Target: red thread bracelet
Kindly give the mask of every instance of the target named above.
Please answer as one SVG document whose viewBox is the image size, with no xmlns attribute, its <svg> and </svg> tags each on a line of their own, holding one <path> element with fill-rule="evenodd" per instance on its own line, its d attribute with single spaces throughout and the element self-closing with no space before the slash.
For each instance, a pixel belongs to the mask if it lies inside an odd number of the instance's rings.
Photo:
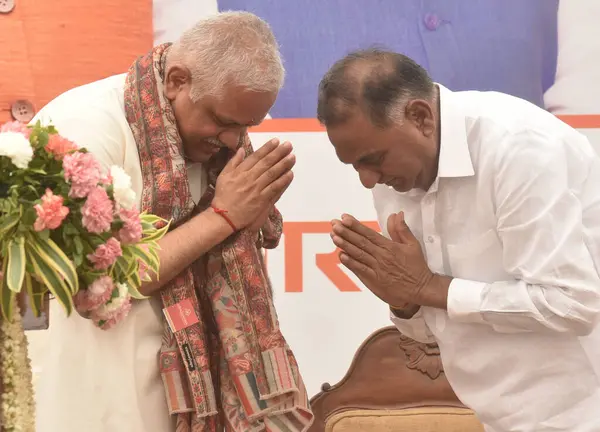
<svg viewBox="0 0 600 432">
<path fill-rule="evenodd" d="M 211 204 L 211 207 L 215 213 L 221 216 L 230 226 L 233 230 L 235 232 L 239 231 L 235 225 L 227 215 L 227 210 L 221 209 Z"/>
</svg>

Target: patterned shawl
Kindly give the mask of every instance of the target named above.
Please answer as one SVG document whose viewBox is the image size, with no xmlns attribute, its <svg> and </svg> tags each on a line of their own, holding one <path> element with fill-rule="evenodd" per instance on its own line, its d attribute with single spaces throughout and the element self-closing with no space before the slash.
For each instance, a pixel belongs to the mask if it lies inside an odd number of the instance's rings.
<svg viewBox="0 0 600 432">
<path fill-rule="evenodd" d="M 194 307 L 199 322 L 174 333 L 166 322 L 159 363 L 170 413 L 177 416 L 177 432 L 250 431 L 294 432 L 307 430 L 313 419 L 304 385 L 295 359 L 280 331 L 274 307 L 271 288 L 255 234 L 241 231 L 216 247 L 160 290 L 164 308 L 186 301 Z M 125 104 L 126 116 L 138 147 L 143 178 L 142 209 L 180 225 L 197 212 L 210 206 L 218 174 L 232 154 L 225 149 L 206 165 L 209 186 L 196 208 L 191 196 L 181 142 L 171 105 L 163 95 L 163 83 L 168 43 L 157 47 L 134 63 L 128 72 L 125 88 Z M 282 223 L 280 214 L 275 209 L 263 229 L 266 247 L 275 247 L 281 235 Z M 247 135 L 239 140 L 249 154 L 252 148 Z"/>
</svg>

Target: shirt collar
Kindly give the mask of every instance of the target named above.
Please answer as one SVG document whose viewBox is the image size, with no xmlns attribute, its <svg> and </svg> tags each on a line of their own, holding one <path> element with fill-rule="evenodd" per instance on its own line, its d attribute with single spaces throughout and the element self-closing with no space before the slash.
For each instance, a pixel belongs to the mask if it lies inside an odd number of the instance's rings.
<svg viewBox="0 0 600 432">
<path fill-rule="evenodd" d="M 440 116 L 441 130 L 440 151 L 438 165 L 438 174 L 436 180 L 440 178 L 467 177 L 474 175 L 474 171 L 467 139 L 467 135 L 465 117 L 460 105 L 456 100 L 456 95 L 451 91 L 439 84 L 437 84 L 439 88 L 440 98 Z"/>
</svg>

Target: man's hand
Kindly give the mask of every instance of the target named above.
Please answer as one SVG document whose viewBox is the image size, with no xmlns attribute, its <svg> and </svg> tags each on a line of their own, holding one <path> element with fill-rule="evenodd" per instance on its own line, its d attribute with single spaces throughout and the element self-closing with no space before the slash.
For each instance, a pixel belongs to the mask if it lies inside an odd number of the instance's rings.
<svg viewBox="0 0 600 432">
<path fill-rule="evenodd" d="M 238 229 L 258 225 L 257 231 L 266 221 L 272 207 L 290 185 L 293 179 L 293 174 L 291 170 L 295 164 L 295 157 L 292 153 L 292 146 L 288 141 L 280 145 L 278 139 L 272 139 L 244 160 L 244 152 L 241 148 L 224 168 L 217 180 L 213 202 L 214 206 L 227 211 L 227 215 Z"/>
<path fill-rule="evenodd" d="M 257 217 L 255 221 L 251 223 L 248 227 L 249 230 L 253 232 L 258 232 L 266 223 L 271 213 L 274 209 L 276 204 L 289 186 L 289 183 L 275 198 L 272 203 L 265 208 L 261 214 Z"/>
<path fill-rule="evenodd" d="M 394 240 L 390 240 L 360 223 L 353 216 L 345 215 L 341 219 L 332 221 L 332 240 L 341 249 L 340 256 L 341 262 L 357 276 L 369 290 L 395 309 L 405 309 L 412 304 L 445 308 L 448 288 L 444 289 L 448 278 L 433 274 L 429 268 L 418 241 L 410 231 L 404 220 L 403 213 L 391 215 L 388 219 L 388 231 Z"/>
</svg>

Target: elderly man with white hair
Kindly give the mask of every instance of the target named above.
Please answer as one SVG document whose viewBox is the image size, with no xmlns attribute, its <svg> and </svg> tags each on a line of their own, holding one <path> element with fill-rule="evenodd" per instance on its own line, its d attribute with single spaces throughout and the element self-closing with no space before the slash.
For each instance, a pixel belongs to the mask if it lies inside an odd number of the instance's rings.
<svg viewBox="0 0 600 432">
<path fill-rule="evenodd" d="M 230 12 L 206 18 L 184 33 L 177 42 L 158 46 L 137 60 L 127 73 L 67 91 L 42 109 L 35 120 L 51 121 L 61 133 L 92 152 L 105 167 L 119 165 L 131 178 L 131 185 L 140 202 L 140 209 L 173 221 L 173 228 L 160 242 L 160 276 L 142 285 L 142 292 L 151 299 L 137 302 L 124 322 L 105 332 L 79 316 L 67 317 L 52 304 L 48 349 L 42 363 L 43 372 L 38 387 L 38 432 L 65 432 L 272 431 L 307 431 L 313 417 L 296 361 L 280 331 L 261 249 L 275 247 L 282 233 L 282 220 L 274 205 L 292 181 L 295 161 L 290 144 L 271 140 L 253 153 L 246 129 L 263 121 L 283 84 L 284 70 L 275 37 L 266 23 L 250 13 Z"/>
</svg>

